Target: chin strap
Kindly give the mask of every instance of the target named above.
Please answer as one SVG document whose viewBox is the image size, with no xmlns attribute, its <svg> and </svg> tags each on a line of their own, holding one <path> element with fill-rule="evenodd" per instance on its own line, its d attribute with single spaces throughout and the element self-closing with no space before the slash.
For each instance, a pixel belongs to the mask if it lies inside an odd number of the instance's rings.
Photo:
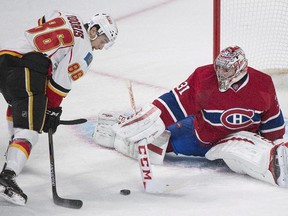
<svg viewBox="0 0 288 216">
<path fill-rule="evenodd" d="M 93 38 L 90 36 L 89 36 L 91 41 L 94 41 L 98 36 L 98 34 L 96 34 Z"/>
<path fill-rule="evenodd" d="M 93 37 L 91 37 L 89 33 L 91 29 L 88 31 L 87 32 L 89 35 L 90 40 L 93 41 L 100 35 L 99 32 L 100 31 L 97 31 L 95 36 Z"/>
</svg>

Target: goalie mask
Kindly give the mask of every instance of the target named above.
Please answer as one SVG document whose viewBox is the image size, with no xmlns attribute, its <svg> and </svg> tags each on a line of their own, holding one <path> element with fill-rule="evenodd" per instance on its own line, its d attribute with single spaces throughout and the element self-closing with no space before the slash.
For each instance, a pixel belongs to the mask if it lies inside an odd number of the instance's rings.
<svg viewBox="0 0 288 216">
<path fill-rule="evenodd" d="M 219 55 L 217 57 L 214 63 L 214 66 L 216 73 L 218 81 L 218 87 L 220 92 L 224 92 L 233 84 L 237 82 L 243 78 L 247 73 L 247 67 L 248 63 L 244 52 L 240 47 L 236 46 L 234 47 L 228 47 L 221 51 Z"/>
<path fill-rule="evenodd" d="M 109 40 L 109 44 L 108 42 L 105 46 L 106 50 L 107 49 L 113 45 L 118 34 L 118 29 L 116 24 L 113 18 L 108 15 L 103 13 L 98 13 L 100 14 L 97 14 L 93 17 L 92 18 L 88 24 L 88 27 L 87 32 L 89 32 L 92 27 L 96 26 L 97 30 L 98 28 L 96 36 L 93 38 L 89 38 L 92 40 L 94 40 L 99 36 L 103 34 L 105 34 Z"/>
</svg>

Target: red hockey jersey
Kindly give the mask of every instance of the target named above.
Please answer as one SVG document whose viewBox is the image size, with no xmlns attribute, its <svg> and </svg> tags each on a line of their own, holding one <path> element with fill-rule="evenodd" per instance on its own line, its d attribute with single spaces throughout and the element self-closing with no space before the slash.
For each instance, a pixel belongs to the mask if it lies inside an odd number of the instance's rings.
<svg viewBox="0 0 288 216">
<path fill-rule="evenodd" d="M 196 69 L 188 79 L 169 92 L 161 96 L 153 102 L 162 112 L 161 117 L 166 126 L 168 126 L 190 115 L 194 115 L 194 126 L 196 135 L 200 142 L 207 145 L 212 145 L 229 134 L 244 130 L 252 132 L 259 133 L 264 137 L 270 140 L 274 140 L 280 138 L 284 135 L 285 131 L 284 119 L 278 103 L 274 86 L 270 76 L 254 69 L 249 67 L 247 75 L 237 83 L 233 84 L 225 93 L 218 90 L 218 84 L 216 74 L 213 65 L 207 65 Z"/>
</svg>

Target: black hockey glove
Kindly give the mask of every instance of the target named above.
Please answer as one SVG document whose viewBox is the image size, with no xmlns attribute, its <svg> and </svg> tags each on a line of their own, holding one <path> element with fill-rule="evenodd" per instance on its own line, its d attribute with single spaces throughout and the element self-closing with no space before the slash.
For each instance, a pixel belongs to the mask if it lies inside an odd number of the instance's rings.
<svg viewBox="0 0 288 216">
<path fill-rule="evenodd" d="M 60 117 L 62 113 L 62 108 L 60 107 L 56 108 L 48 108 L 46 112 L 46 117 L 43 129 L 44 132 L 48 133 L 49 129 L 51 128 L 54 134 L 56 132 L 57 128 L 60 123 Z"/>
</svg>

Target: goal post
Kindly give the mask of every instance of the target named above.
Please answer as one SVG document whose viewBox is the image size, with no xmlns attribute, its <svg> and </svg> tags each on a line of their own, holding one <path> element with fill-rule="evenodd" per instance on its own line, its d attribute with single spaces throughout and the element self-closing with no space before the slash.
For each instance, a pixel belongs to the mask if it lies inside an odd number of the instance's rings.
<svg viewBox="0 0 288 216">
<path fill-rule="evenodd" d="M 215 59 L 221 50 L 228 46 L 238 45 L 243 49 L 247 57 L 249 66 L 261 70 L 270 74 L 288 73 L 288 0 L 213 0 L 213 51 L 213 60 Z"/>
<path fill-rule="evenodd" d="M 220 51 L 220 31 L 221 25 L 220 27 L 221 21 L 221 0 L 214 0 L 213 3 L 213 61 L 215 60 L 218 55 Z"/>
</svg>

